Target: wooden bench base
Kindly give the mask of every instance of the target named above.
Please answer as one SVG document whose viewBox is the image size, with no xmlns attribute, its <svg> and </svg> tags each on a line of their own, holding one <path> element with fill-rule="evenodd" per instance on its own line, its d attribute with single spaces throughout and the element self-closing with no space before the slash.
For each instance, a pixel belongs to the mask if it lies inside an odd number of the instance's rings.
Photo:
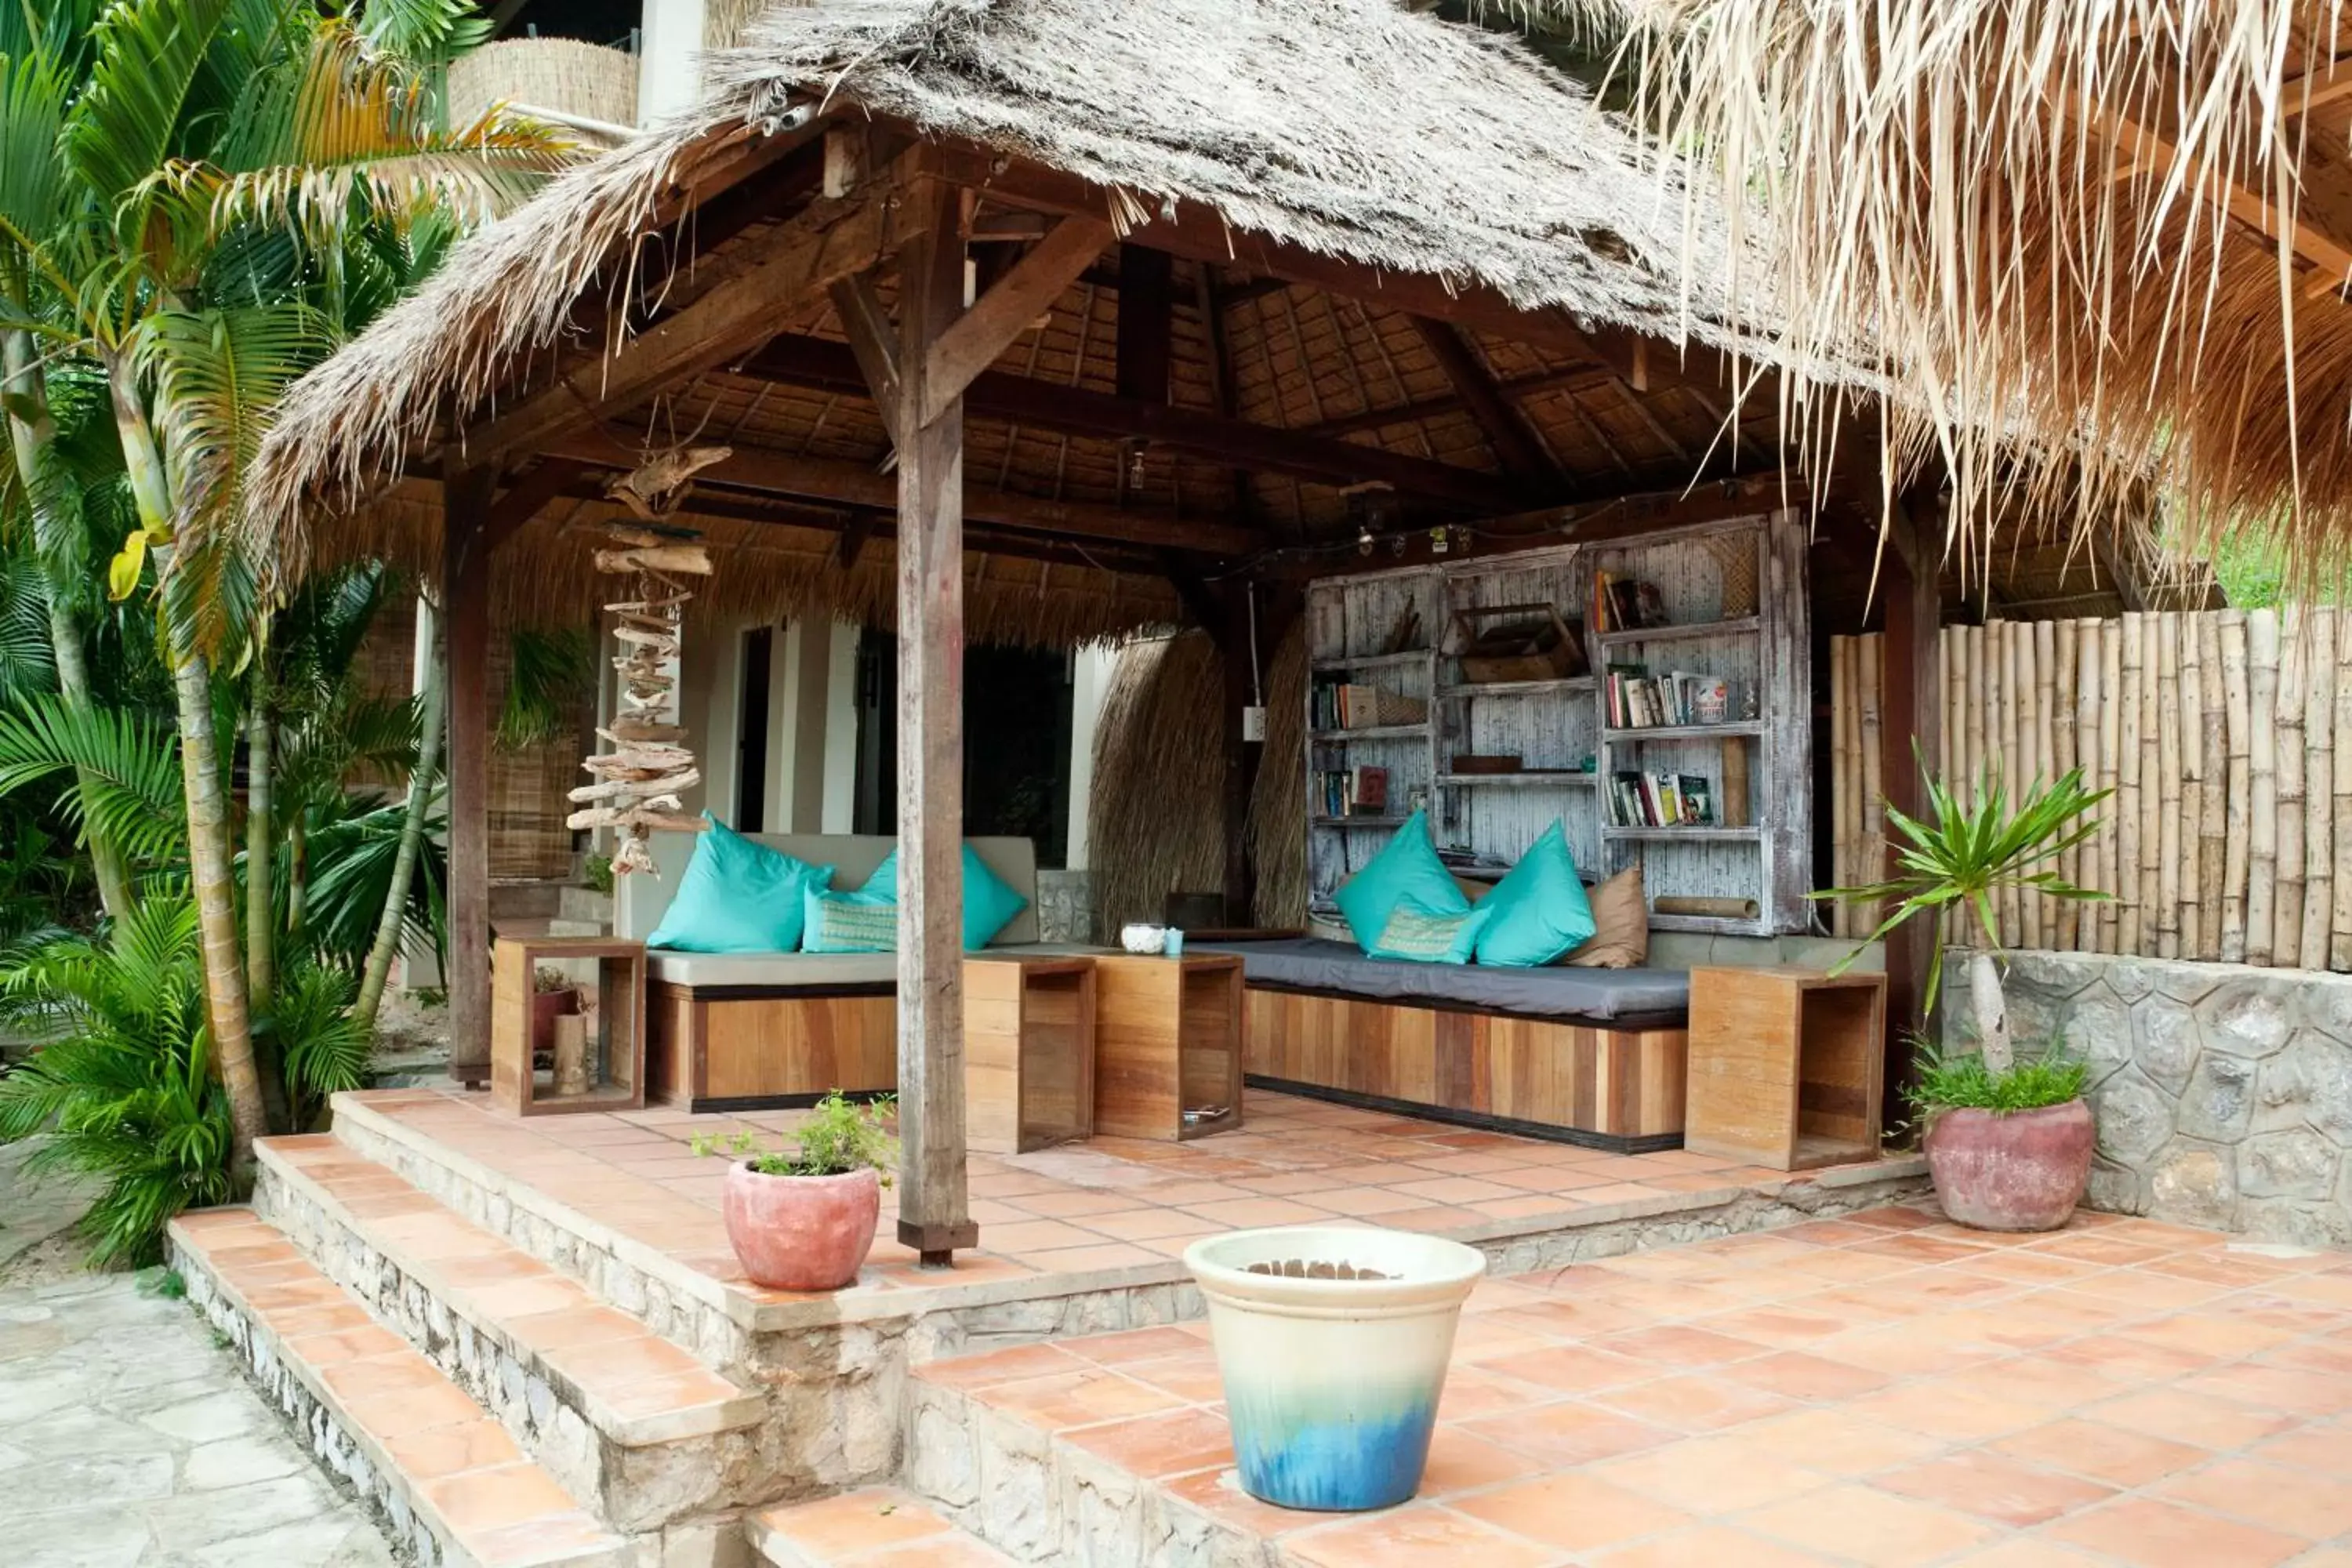
<svg viewBox="0 0 2352 1568">
<path fill-rule="evenodd" d="M 676 1108 L 696 1112 L 809 1106 L 835 1088 L 855 1097 L 894 1091 L 898 1088 L 895 987 L 846 987 L 832 990 L 733 986 L 696 989 L 656 980 L 648 987 L 646 1077 L 650 1096 Z"/>
<path fill-rule="evenodd" d="M 1246 1069 L 1252 1084 L 1421 1117 L 1550 1139 L 1616 1152 L 1642 1152 L 1682 1146 L 1689 1034 L 1685 1027 L 1612 1029 L 1531 1018 L 1252 986 L 1246 993 Z"/>
</svg>

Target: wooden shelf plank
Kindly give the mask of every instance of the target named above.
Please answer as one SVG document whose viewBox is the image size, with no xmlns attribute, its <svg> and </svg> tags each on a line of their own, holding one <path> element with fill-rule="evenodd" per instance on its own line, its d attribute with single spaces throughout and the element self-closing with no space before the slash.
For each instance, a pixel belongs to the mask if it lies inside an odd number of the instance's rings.
<svg viewBox="0 0 2352 1568">
<path fill-rule="evenodd" d="M 1758 826 L 1625 826 L 1604 824 L 1601 831 L 1605 838 L 1729 843 L 1761 842 L 1766 830 Z"/>
<path fill-rule="evenodd" d="M 1605 647 L 1622 645 L 1750 636 L 1761 631 L 1759 617 L 1749 616 L 1710 623 L 1695 623 L 1656 627 L 1613 631 L 1599 634 L 1598 641 Z"/>
<path fill-rule="evenodd" d="M 1595 684 L 1594 677 L 1588 675 L 1553 679 L 1504 682 L 1465 683 L 1440 686 L 1436 694 L 1441 699 L 1531 697 L 1579 691 L 1590 691 Z"/>
<path fill-rule="evenodd" d="M 1318 816 L 1310 817 L 1311 825 L 1319 827 L 1340 829 L 1394 829 L 1401 826 L 1408 818 L 1404 816 Z"/>
<path fill-rule="evenodd" d="M 1649 740 L 1677 740 L 1760 737 L 1766 728 L 1761 721 L 1742 721 L 1704 725 L 1667 725 L 1624 728 L 1604 728 L 1603 739 L 1613 742 L 1625 743 Z"/>
<path fill-rule="evenodd" d="M 1432 728 L 1427 721 L 1422 723 L 1312 731 L 1309 739 L 1318 743 L 1341 743 L 1353 742 L 1425 738 Z"/>
<path fill-rule="evenodd" d="M 1540 771 L 1512 773 L 1472 774 L 1438 774 L 1435 781 L 1438 785 L 1459 787 L 1517 787 L 1528 788 L 1562 785 L 1590 787 L 1595 781 L 1596 773 L 1581 771 Z"/>
<path fill-rule="evenodd" d="M 1313 660 L 1310 665 L 1316 675 L 1408 667 L 1425 662 L 1433 657 L 1430 649 L 1420 649 L 1393 654 L 1352 657 Z"/>
</svg>

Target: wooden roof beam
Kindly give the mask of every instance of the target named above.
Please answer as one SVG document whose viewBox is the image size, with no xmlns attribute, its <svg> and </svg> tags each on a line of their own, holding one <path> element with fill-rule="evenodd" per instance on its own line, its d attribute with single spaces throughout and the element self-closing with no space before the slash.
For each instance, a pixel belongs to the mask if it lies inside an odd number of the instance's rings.
<svg viewBox="0 0 2352 1568">
<path fill-rule="evenodd" d="M 1055 501 L 967 484 L 963 511 L 973 522 L 1029 533 L 1222 556 L 1247 555 L 1266 547 L 1267 540 L 1257 532 L 1207 519 L 1185 519 L 1078 502 Z M 896 511 L 896 478 L 858 463 L 802 456 L 738 442 L 729 458 L 699 472 L 696 482 L 838 506 Z M 551 445 L 547 455 L 622 470 L 634 468 L 645 460 L 641 450 L 602 427 L 567 433 Z"/>
<path fill-rule="evenodd" d="M 1404 494 L 1470 512 L 1514 510 L 1548 498 L 1507 478 L 1353 443 L 1221 416 L 1203 411 L 1040 381 L 992 370 L 976 377 L 965 391 L 966 407 L 973 415 L 1068 435 L 1118 440 L 1139 437 L 1173 451 L 1236 468 L 1288 475 L 1330 487 L 1381 482 Z M 784 333 L 740 363 L 741 374 L 801 385 L 865 395 L 866 386 L 851 349 L 832 340 Z"/>
<path fill-rule="evenodd" d="M 1415 316 L 1412 324 L 1447 379 L 1488 438 L 1507 471 L 1526 482 L 1558 484 L 1563 476 L 1552 455 L 1522 411 L 1507 398 L 1491 370 L 1468 336 L 1454 324 Z"/>
</svg>

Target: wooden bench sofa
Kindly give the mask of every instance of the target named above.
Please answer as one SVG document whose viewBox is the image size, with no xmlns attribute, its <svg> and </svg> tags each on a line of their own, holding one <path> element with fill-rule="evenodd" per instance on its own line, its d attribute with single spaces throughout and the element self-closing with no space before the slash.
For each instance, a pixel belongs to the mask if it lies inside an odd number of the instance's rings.
<svg viewBox="0 0 2352 1568">
<path fill-rule="evenodd" d="M 804 953 L 704 954 L 647 950 L 647 1098 L 696 1112 L 804 1106 L 836 1088 L 852 1094 L 887 1092 L 897 1089 L 896 955 Z M 615 934 L 641 941 L 656 929 L 691 855 L 698 834 L 656 831 L 650 842 L 659 876 L 625 876 L 616 884 Z M 834 866 L 835 889 L 860 887 L 897 845 L 885 836 L 754 834 L 754 840 L 813 864 Z M 978 837 L 968 841 L 979 858 L 1030 902 L 989 945 L 991 952 L 1037 946 L 1035 857 L 1026 837 Z"/>
</svg>

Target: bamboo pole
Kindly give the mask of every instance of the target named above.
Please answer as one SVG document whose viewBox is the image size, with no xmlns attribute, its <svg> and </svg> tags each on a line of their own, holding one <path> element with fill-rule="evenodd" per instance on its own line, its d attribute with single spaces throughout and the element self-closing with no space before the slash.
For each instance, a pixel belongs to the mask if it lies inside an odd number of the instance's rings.
<svg viewBox="0 0 2352 1568">
<path fill-rule="evenodd" d="M 2104 659 L 2103 622 L 2087 619 L 2077 624 L 2077 751 L 2088 789 L 2100 788 L 2103 717 L 2106 705 L 2101 680 Z M 2076 881 L 2082 887 L 2096 889 L 2103 885 L 2101 837 L 2095 833 L 2078 851 Z M 2079 906 L 2080 927 L 2077 946 L 2080 951 L 2098 952 L 2103 946 L 2100 907 L 2095 903 Z M 2103 806 L 2097 814 L 2103 833 L 2108 814 Z"/>
<path fill-rule="evenodd" d="M 2201 799 L 2200 902 L 2201 907 L 2200 959 L 2210 961 L 2221 957 L 2228 847 L 2229 749 L 2220 616 L 2210 612 L 2195 616 L 2200 656 L 2201 726 L 2200 744 L 2204 784 Z"/>
<path fill-rule="evenodd" d="M 2110 620 L 2101 623 L 2102 657 L 2101 787 L 2111 793 L 2103 813 L 2101 887 L 2112 896 L 2100 905 L 2101 952 L 2111 954 L 2122 952 L 2121 935 L 2123 885 L 2121 868 L 2121 817 L 2119 804 L 2122 745 L 2124 736 L 2123 627 L 2120 621 Z"/>
<path fill-rule="evenodd" d="M 2176 613 L 2163 612 L 2149 617 L 2156 643 L 2158 750 L 2155 785 L 2158 796 L 2157 825 L 2157 953 L 2163 958 L 2179 957 L 2181 827 L 2181 732 L 2179 700 L 2179 674 Z"/>
<path fill-rule="evenodd" d="M 1855 886 L 1851 822 L 1856 806 L 1850 771 L 1853 745 L 1851 637 L 1833 635 L 1830 640 L 1832 692 L 1832 715 L 1833 885 L 1843 889 Z M 1849 936 L 1854 920 L 1847 906 L 1842 900 L 1832 905 L 1832 931 L 1838 936 Z"/>
<path fill-rule="evenodd" d="M 2006 799 L 2012 807 L 2021 791 L 2024 775 L 2024 738 L 2031 731 L 2024 724 L 2022 694 L 2027 661 L 2025 648 L 2029 646 L 2019 623 L 2000 622 L 2000 626 L 2001 679 L 2001 773 Z M 2016 946 L 2024 944 L 2023 898 L 2014 888 L 2006 889 L 2002 902 L 2002 937 L 2006 945 Z"/>
<path fill-rule="evenodd" d="M 2184 959 L 2196 959 L 2205 940 L 2205 916 L 2200 903 L 2203 798 L 2206 787 L 2203 756 L 2202 674 L 2199 658 L 2198 627 L 2202 616 L 2192 613 L 2169 616 L 2177 649 L 2177 693 L 2180 779 L 2178 954 Z"/>
<path fill-rule="evenodd" d="M 2264 966 L 2273 961 L 2278 846 L 2275 710 L 2278 684 L 2280 644 L 2278 617 L 2273 610 L 2249 611 L 2246 626 L 2250 720 L 2248 859 L 2244 907 L 2245 926 L 2243 962 Z"/>
<path fill-rule="evenodd" d="M 2304 722 L 2308 619 L 2299 608 L 2289 606 L 2280 616 L 2277 685 L 2275 693 L 2276 872 L 2271 963 L 2289 967 L 2299 962 L 2305 861 L 2305 753 Z"/>
<path fill-rule="evenodd" d="M 1865 881 L 1883 880 L 1885 873 L 1881 695 L 1884 635 L 1866 635 L 1853 639 L 1858 700 L 1858 721 L 1853 736 L 1859 755 L 1861 819 L 1856 841 L 1861 868 Z M 1874 902 L 1862 909 L 1865 931 L 1874 930 L 1884 916 L 1884 907 Z"/>
<path fill-rule="evenodd" d="M 2249 628 L 2243 613 L 2227 610 L 2221 614 L 2219 634 L 2223 695 L 2225 742 L 2225 826 L 2220 959 L 2230 963 L 2247 961 L 2248 910 L 2247 906 L 2251 843 L 2252 728 L 2249 663 Z"/>
<path fill-rule="evenodd" d="M 2140 766 L 2144 637 L 2141 614 L 2128 612 L 2123 618 L 2121 636 L 2122 679 L 2120 707 L 2119 784 L 2115 802 L 2117 828 L 2117 865 L 2115 889 L 2120 907 L 2117 952 L 2128 954 L 2141 953 L 2143 924 L 2140 885 L 2142 816 L 2140 800 L 2146 771 Z"/>
<path fill-rule="evenodd" d="M 2148 955 L 2158 952 L 2164 929 L 2170 924 L 2170 917 L 2160 909 L 2160 855 L 2162 806 L 2160 714 L 2162 707 L 2159 641 L 2160 621 L 2155 614 L 2144 613 L 2139 621 L 2141 649 L 2139 788 L 2140 827 L 2138 905 L 2141 914 L 2139 953 Z"/>
<path fill-rule="evenodd" d="M 2305 755 L 2304 830 L 2305 841 L 2304 902 L 2300 920 L 2299 967 L 2315 972 L 2328 967 L 2334 896 L 2333 880 L 2335 780 L 2334 737 L 2338 637 L 2336 611 L 2320 606 L 2308 612 L 2304 686 Z"/>
<path fill-rule="evenodd" d="M 1944 626 L 1938 636 L 1939 662 L 1946 709 L 1942 734 L 1945 743 L 1944 772 L 1947 784 L 1958 788 L 1968 775 L 1965 737 L 1968 694 L 1965 688 L 1965 638 L 1962 627 Z M 1948 946 L 1956 941 L 1958 929 L 1957 910 L 1948 905 L 1939 917 L 1943 942 Z"/>
<path fill-rule="evenodd" d="M 2028 637 L 2033 668 L 2028 686 L 2032 695 L 2032 730 L 2029 782 L 2054 777 L 2055 625 L 2047 619 L 2029 623 Z M 2032 895 L 2032 934 L 2035 947 L 2055 946 L 2058 901 L 2043 893 Z"/>
<path fill-rule="evenodd" d="M 2012 809 L 2042 773 L 2040 673 L 2036 661 L 2036 623 L 2021 622 L 2011 624 L 2014 663 L 2013 705 L 2017 733 L 2014 775 L 2010 799 Z M 2043 945 L 2042 901 L 2038 893 L 2021 891 L 2019 897 L 2019 942 L 2025 947 L 2039 948 Z"/>
<path fill-rule="evenodd" d="M 2338 972 L 2352 970 L 2352 867 L 2346 863 L 2352 855 L 2352 627 L 2339 626 L 2333 721 L 2335 758 L 2333 771 L 2334 796 L 2332 816 L 2335 863 L 2343 868 L 2334 877 L 2328 967 Z"/>
<path fill-rule="evenodd" d="M 2077 764 L 2078 626 L 2073 619 L 2056 623 L 2053 628 L 2054 679 L 2052 721 L 2053 752 L 2050 762 L 2053 775 L 2062 774 Z M 2071 900 L 2055 900 L 2055 931 L 2050 935 L 2051 946 L 2064 951 L 2075 951 L 2079 942 L 2079 905 Z M 2080 869 L 2079 847 L 2063 852 L 2053 868 L 2067 881 L 2077 881 Z"/>
</svg>

